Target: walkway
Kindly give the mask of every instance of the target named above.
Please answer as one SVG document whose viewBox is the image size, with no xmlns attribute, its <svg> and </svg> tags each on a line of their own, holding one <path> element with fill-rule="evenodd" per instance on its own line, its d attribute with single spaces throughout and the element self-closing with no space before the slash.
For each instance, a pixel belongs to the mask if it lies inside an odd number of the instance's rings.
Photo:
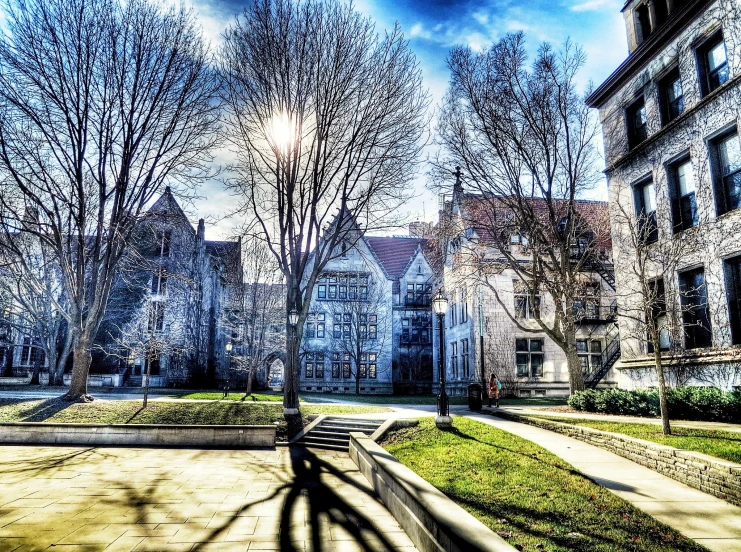
<svg viewBox="0 0 741 552">
<path fill-rule="evenodd" d="M 591 479 L 650 515 L 713 551 L 724 552 L 741 552 L 741 508 L 692 488 L 605 450 L 557 433 L 532 426 L 486 415 L 468 412 L 468 417 L 527 439 L 543 447 L 572 465 Z"/>
<path fill-rule="evenodd" d="M 107 448 L 0 446 L 0 551 L 57 550 L 116 551 L 225 550 L 240 552 L 245 550 L 320 551 L 415 551 L 414 545 L 376 496 L 346 453 L 288 449 L 239 451 L 221 450 Z"/>
<path fill-rule="evenodd" d="M 626 423 L 636 423 L 661 425 L 661 418 L 653 418 L 581 412 L 569 412 L 550 410 L 549 407 L 505 406 L 500 409 L 516 414 L 525 415 L 537 415 L 554 417 L 575 418 L 587 419 L 607 422 Z M 678 420 L 671 420 L 671 426 L 699 429 L 724 431 L 737 432 L 741 433 L 741 425 L 728 423 Z M 482 407 L 484 411 L 491 410 L 487 407 Z"/>
</svg>

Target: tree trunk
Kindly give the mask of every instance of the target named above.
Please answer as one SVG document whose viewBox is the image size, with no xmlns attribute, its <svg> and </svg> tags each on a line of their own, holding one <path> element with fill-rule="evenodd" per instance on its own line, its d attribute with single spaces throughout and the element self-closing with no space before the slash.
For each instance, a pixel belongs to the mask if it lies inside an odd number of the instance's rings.
<svg viewBox="0 0 741 552">
<path fill-rule="evenodd" d="M 663 369 L 662 356 L 659 343 L 654 343 L 654 352 L 655 368 L 657 373 L 659 397 L 659 402 L 662 425 L 662 431 L 664 435 L 671 435 L 671 430 L 669 418 L 668 407 L 666 400 L 666 384 Z"/>
<path fill-rule="evenodd" d="M 247 396 L 251 395 L 252 391 L 253 379 L 255 371 L 255 367 L 251 367 L 248 371 L 247 385 L 246 390 L 246 396 Z"/>
<path fill-rule="evenodd" d="M 64 372 L 72 347 L 72 334 L 68 331 L 62 352 L 57 358 L 53 369 L 50 365 L 50 381 L 49 385 L 60 386 L 64 386 Z M 53 384 L 52 381 L 52 376 L 53 378 Z"/>
<path fill-rule="evenodd" d="M 569 349 L 567 353 L 567 363 L 569 375 L 569 384 L 570 394 L 572 395 L 577 391 L 583 391 L 585 388 L 585 384 L 581 361 L 576 350 L 575 344 L 569 345 Z"/>
<path fill-rule="evenodd" d="M 31 379 L 29 383 L 31 385 L 40 385 L 39 377 L 40 373 L 40 361 L 38 357 L 38 352 L 34 361 L 33 371 Z"/>
<path fill-rule="evenodd" d="M 62 398 L 66 400 L 73 401 L 81 399 L 89 400 L 92 398 L 87 395 L 87 380 L 92 360 L 90 349 L 90 342 L 86 339 L 80 338 L 74 346 L 73 355 L 73 363 L 72 378 L 69 390 Z"/>
</svg>

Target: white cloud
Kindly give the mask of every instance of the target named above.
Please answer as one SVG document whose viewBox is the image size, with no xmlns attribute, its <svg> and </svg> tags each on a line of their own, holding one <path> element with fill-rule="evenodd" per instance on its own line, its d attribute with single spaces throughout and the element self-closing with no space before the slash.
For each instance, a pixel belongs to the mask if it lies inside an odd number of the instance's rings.
<svg viewBox="0 0 741 552">
<path fill-rule="evenodd" d="M 614 3 L 610 0 L 588 0 L 572 6 L 570 10 L 578 12 L 589 11 L 595 11 Z"/>
</svg>

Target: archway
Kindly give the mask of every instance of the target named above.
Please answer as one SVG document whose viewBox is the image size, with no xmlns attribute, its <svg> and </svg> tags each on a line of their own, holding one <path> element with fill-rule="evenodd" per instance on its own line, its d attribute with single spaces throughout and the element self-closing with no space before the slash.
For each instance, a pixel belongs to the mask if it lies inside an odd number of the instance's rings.
<svg viewBox="0 0 741 552">
<path fill-rule="evenodd" d="M 275 351 L 266 356 L 260 371 L 261 383 L 275 389 L 277 388 L 282 389 L 284 382 L 284 374 L 286 355 L 286 351 Z"/>
</svg>

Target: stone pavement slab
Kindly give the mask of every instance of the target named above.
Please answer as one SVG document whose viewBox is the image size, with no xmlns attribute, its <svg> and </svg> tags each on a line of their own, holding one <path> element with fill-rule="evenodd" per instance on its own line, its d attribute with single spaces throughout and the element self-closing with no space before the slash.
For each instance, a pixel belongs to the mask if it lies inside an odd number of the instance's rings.
<svg viewBox="0 0 741 552">
<path fill-rule="evenodd" d="M 297 551 L 415 551 L 413 544 L 370 487 L 346 453 L 290 449 L 238 451 L 229 450 L 161 449 L 1 446 L 0 453 L 0 551 L 63 550 L 148 551 L 270 550 Z"/>
<path fill-rule="evenodd" d="M 724 552 L 741 552 L 741 508 L 692 488 L 603 449 L 566 436 L 537 427 L 483 414 L 468 413 L 468 417 L 527 439 L 541 446 L 572 465 L 589 478 L 655 518 L 713 551 Z"/>
</svg>

